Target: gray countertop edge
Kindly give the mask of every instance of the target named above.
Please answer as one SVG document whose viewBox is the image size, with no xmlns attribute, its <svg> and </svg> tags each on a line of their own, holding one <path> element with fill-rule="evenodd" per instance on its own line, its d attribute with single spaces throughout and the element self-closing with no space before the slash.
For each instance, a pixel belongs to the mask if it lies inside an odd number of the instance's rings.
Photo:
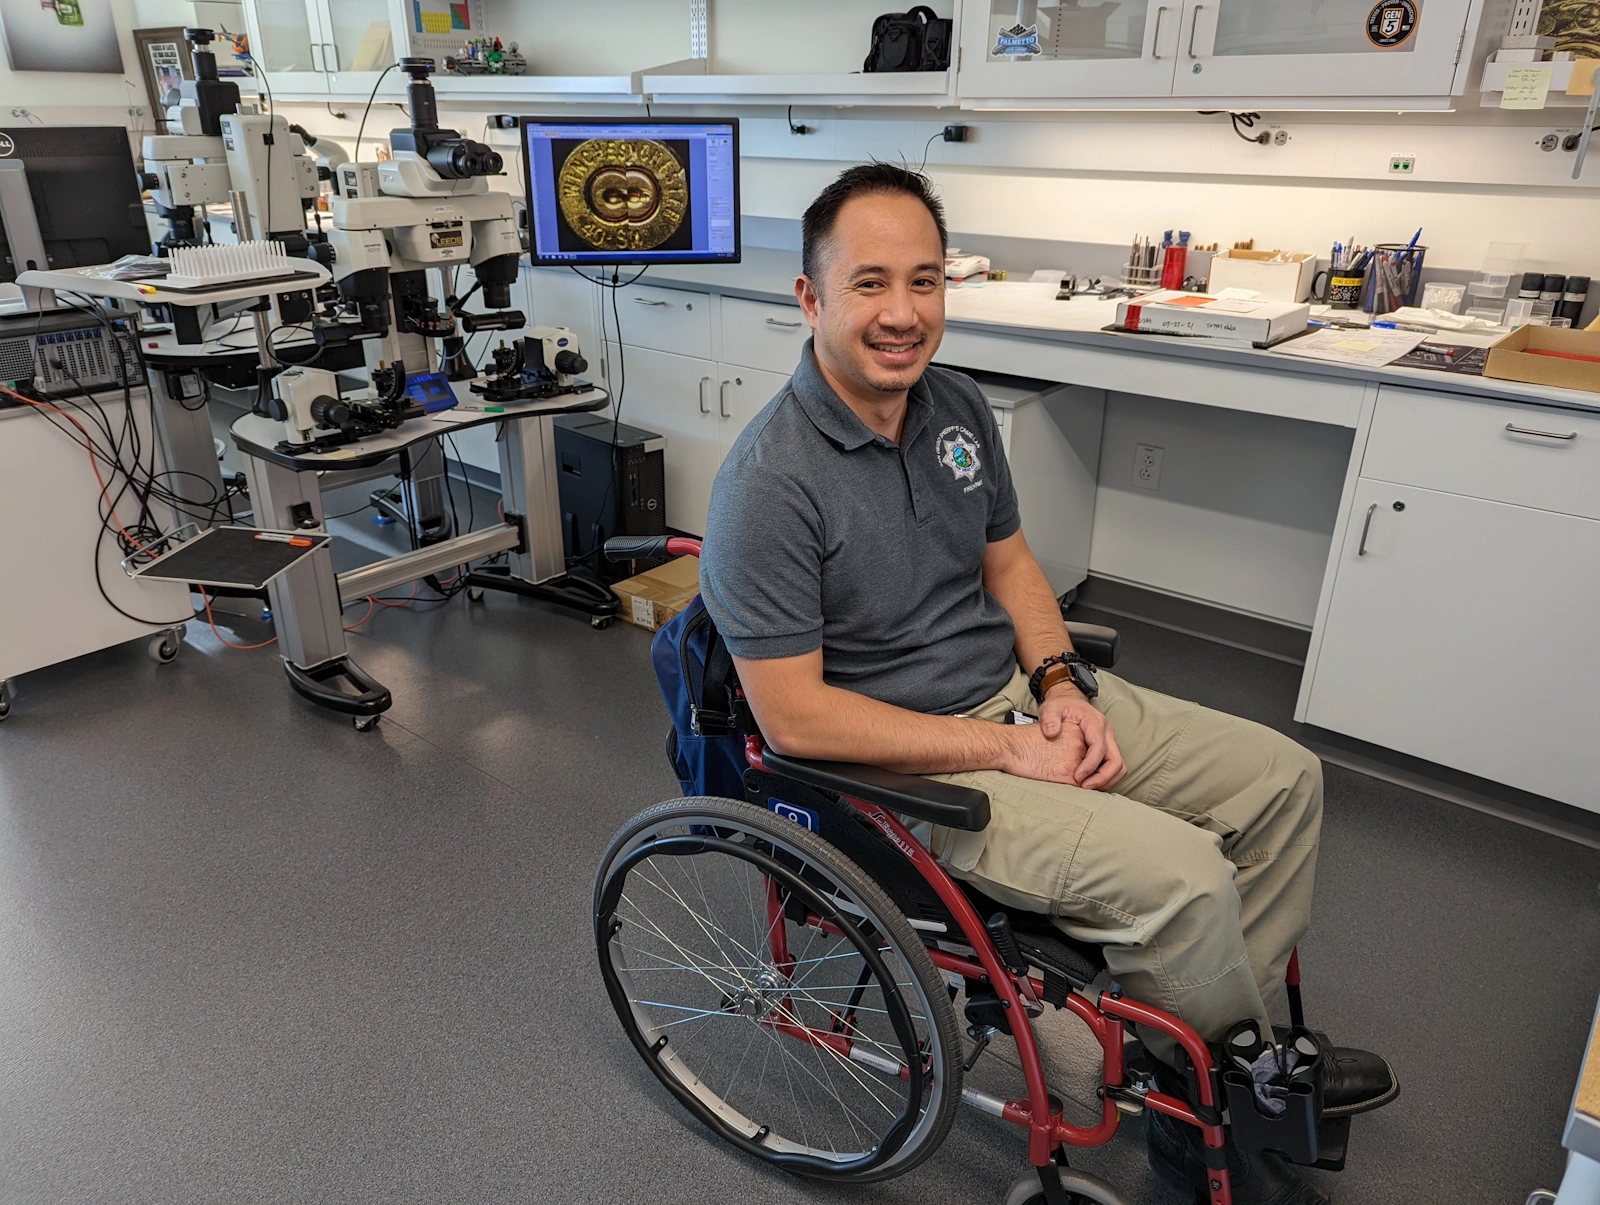
<svg viewBox="0 0 1600 1205">
<path fill-rule="evenodd" d="M 1486 400 L 1505 401 L 1590 412 L 1600 412 L 1600 394 L 1429 370 L 1386 367 L 1375 369 L 1284 357 L 1264 350 L 1203 345 L 1198 339 L 1101 331 L 1068 331 L 965 320 L 949 320 L 948 328 L 966 332 L 1120 353 L 1177 357 L 1225 367 L 1254 369 L 1355 382 L 1398 385 Z M 708 266 L 672 265 L 654 266 L 641 283 L 688 289 L 757 302 L 794 305 L 793 281 L 800 262 L 796 253 L 746 246 L 741 264 Z M 1450 333 L 1441 331 L 1439 341 L 1447 341 Z"/>
</svg>

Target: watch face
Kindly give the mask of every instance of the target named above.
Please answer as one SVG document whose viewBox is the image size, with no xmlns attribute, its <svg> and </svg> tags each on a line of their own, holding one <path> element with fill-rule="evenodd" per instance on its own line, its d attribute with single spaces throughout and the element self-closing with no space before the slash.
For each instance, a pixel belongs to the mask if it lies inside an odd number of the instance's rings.
<svg viewBox="0 0 1600 1205">
<path fill-rule="evenodd" d="M 1087 696 L 1092 698 L 1098 694 L 1098 683 L 1093 673 L 1087 665 L 1079 663 L 1073 663 L 1070 668 L 1072 679 L 1075 685 Z"/>
</svg>

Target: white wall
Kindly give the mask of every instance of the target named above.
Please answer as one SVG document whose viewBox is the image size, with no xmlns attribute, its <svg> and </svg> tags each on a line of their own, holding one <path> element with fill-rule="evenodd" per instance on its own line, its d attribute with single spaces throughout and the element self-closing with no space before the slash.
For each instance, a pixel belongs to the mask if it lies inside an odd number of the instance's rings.
<svg viewBox="0 0 1600 1205">
<path fill-rule="evenodd" d="M 123 62 L 123 74 L 32 72 L 12 72 L 5 57 L 0 54 L 0 125 L 24 124 L 28 119 L 11 116 L 12 108 L 25 108 L 39 120 L 34 124 L 59 125 L 77 124 L 124 125 L 134 130 L 153 130 L 152 113 L 130 31 L 136 28 L 192 25 L 195 7 L 187 0 L 110 0 L 113 21 L 117 27 Z M 130 115 L 129 108 L 142 111 Z"/>
</svg>

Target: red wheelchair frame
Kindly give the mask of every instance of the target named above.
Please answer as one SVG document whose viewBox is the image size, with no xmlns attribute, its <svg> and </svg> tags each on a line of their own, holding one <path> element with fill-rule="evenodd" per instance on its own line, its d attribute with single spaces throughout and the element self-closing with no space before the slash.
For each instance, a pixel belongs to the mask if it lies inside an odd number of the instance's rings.
<svg viewBox="0 0 1600 1205">
<path fill-rule="evenodd" d="M 1063 1006 L 1087 1025 L 1103 1051 L 1102 1115 L 1098 1124 L 1088 1128 L 1070 1123 L 1052 1103 L 1027 1006 L 1044 1007 L 1044 982 L 1006 968 L 988 929 L 961 887 L 894 814 L 882 807 L 841 793 L 839 797 L 881 833 L 907 860 L 948 909 L 974 953 L 970 959 L 929 944 L 928 953 L 939 970 L 992 985 L 1009 1017 L 1024 1022 L 1011 1026 L 1028 1095 L 1024 1099 L 986 1101 L 979 1107 L 1028 1130 L 1028 1160 L 1043 1173 L 1061 1148 L 1102 1146 L 1116 1134 L 1122 1114 L 1118 1102 L 1137 1103 L 1199 1128 L 1217 1166 L 1209 1171 L 1207 1186 L 1209 1205 L 1232 1205 L 1232 1191 L 1222 1152 L 1226 1141 L 1214 1061 L 1207 1045 L 1190 1026 L 1167 1012 L 1107 990 L 1094 1001 L 1071 989 Z M 1125 1082 L 1125 1024 L 1139 1024 L 1168 1036 L 1187 1053 L 1192 1065 L 1199 1109 L 1170 1094 L 1132 1089 Z M 794 1039 L 830 1049 L 848 1059 L 852 1044 L 847 1032 L 824 1031 L 784 1022 L 771 1022 L 775 1029 Z M 770 878 L 766 895 L 772 951 L 778 966 L 791 965 L 783 917 L 785 906 Z M 752 769 L 782 777 L 781 771 L 767 769 L 761 737 L 753 734 L 745 737 L 746 760 Z M 1300 1025 L 1298 952 L 1291 956 L 1287 977 L 1291 1013 Z M 700 540 L 674 536 L 665 543 L 671 555 L 700 555 Z M 820 916 L 807 913 L 806 925 L 837 936 L 836 928 Z M 967 1099 L 984 1094 L 968 1091 Z M 902 1079 L 911 1072 L 902 1065 Z"/>
</svg>

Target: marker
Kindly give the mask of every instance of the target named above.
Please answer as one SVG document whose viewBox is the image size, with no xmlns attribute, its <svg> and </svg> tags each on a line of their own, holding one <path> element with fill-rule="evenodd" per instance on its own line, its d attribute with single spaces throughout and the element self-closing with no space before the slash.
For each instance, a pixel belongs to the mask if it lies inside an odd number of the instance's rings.
<svg viewBox="0 0 1600 1205">
<path fill-rule="evenodd" d="M 274 532 L 260 532 L 253 537 L 258 541 L 267 541 L 287 544 L 297 547 L 311 547 L 315 541 L 308 537 Z"/>
</svg>

